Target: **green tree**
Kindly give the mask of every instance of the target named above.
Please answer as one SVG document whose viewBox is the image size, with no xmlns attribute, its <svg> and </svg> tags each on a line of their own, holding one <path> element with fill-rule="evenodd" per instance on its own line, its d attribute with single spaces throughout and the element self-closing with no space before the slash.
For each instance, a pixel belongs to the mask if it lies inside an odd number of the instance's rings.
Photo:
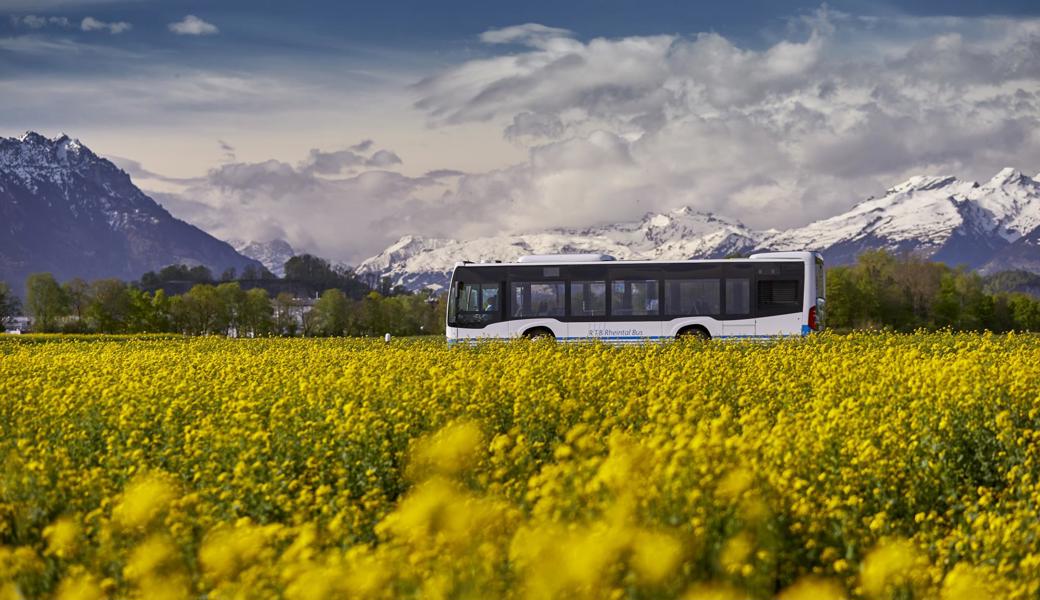
<svg viewBox="0 0 1040 600">
<path fill-rule="evenodd" d="M 137 333 L 158 333 L 172 331 L 170 312 L 170 302 L 162 288 L 152 294 L 135 288 L 129 288 L 128 292 L 130 308 L 126 326 L 127 331 Z"/>
<path fill-rule="evenodd" d="M 56 330 L 60 318 L 67 315 L 67 304 L 64 292 L 51 273 L 35 273 L 28 276 L 26 283 L 26 298 L 25 307 L 32 319 L 34 331 L 48 332 Z"/>
<path fill-rule="evenodd" d="M 214 286 L 207 284 L 196 284 L 185 294 L 174 297 L 171 301 L 170 311 L 177 329 L 185 333 L 200 335 L 223 333 L 221 329 L 222 323 L 226 309 L 223 305 L 221 297 Z"/>
<path fill-rule="evenodd" d="M 1008 304 L 1012 317 L 1015 329 L 1021 331 L 1040 331 L 1040 302 L 1024 294 L 1015 293 L 1009 296 Z"/>
<path fill-rule="evenodd" d="M 239 319 L 243 335 L 258 336 L 270 335 L 274 329 L 273 306 L 267 292 L 262 288 L 254 288 L 246 291 L 241 304 Z"/>
<path fill-rule="evenodd" d="M 127 324 L 131 310 L 131 298 L 125 283 L 117 279 L 101 279 L 91 283 L 91 297 L 85 314 L 95 330 L 105 333 L 116 333 L 126 331 Z"/>
<path fill-rule="evenodd" d="M 325 291 L 315 303 L 310 313 L 312 332 L 317 335 L 333 336 L 344 335 L 347 329 L 348 321 L 348 300 L 345 294 L 339 289 L 330 289 Z"/>
</svg>

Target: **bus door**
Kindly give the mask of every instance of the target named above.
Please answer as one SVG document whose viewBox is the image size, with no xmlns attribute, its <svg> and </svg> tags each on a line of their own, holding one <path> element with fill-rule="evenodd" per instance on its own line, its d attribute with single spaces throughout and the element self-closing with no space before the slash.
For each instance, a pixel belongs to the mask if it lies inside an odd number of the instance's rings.
<svg viewBox="0 0 1040 600">
<path fill-rule="evenodd" d="M 660 283 L 658 279 L 638 278 L 611 279 L 609 287 L 608 317 L 599 337 L 612 341 L 627 342 L 661 338 L 662 333 L 660 290 Z"/>
<path fill-rule="evenodd" d="M 731 273 L 724 279 L 723 294 L 723 312 L 722 331 L 724 337 L 738 337 L 753 336 L 757 334 L 755 320 L 752 313 L 751 295 L 752 283 L 751 270 L 747 268 L 747 273 Z"/>
<path fill-rule="evenodd" d="M 584 280 L 571 281 L 569 285 L 569 310 L 567 327 L 568 337 L 573 339 L 602 338 L 606 323 L 606 280 L 600 280 L 590 279 Z"/>
</svg>

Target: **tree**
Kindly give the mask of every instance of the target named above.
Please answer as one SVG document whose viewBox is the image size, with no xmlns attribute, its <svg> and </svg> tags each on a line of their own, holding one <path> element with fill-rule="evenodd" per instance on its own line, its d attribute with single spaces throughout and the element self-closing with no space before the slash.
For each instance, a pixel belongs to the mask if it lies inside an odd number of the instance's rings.
<svg viewBox="0 0 1040 600">
<path fill-rule="evenodd" d="M 259 336 L 271 334 L 274 328 L 273 307 L 267 292 L 262 288 L 254 288 L 246 291 L 242 301 L 239 318 L 240 327 L 243 334 L 251 336 Z"/>
<path fill-rule="evenodd" d="M 125 283 L 117 279 L 100 279 L 91 284 L 91 298 L 86 310 L 87 317 L 97 331 L 109 333 L 125 332 L 127 323 L 131 310 L 131 298 Z"/>
<path fill-rule="evenodd" d="M 334 267 L 325 259 L 308 254 L 292 256 L 285 264 L 285 279 L 303 283 L 315 290 L 340 289 L 349 297 L 355 299 L 361 299 L 371 288 L 358 279 L 352 269 L 348 267 Z"/>
<path fill-rule="evenodd" d="M 8 285 L 4 282 L 0 280 L 0 329 L 4 328 L 12 318 L 18 314 L 20 309 L 20 303 L 18 298 L 13 293 Z"/>
<path fill-rule="evenodd" d="M 294 256 L 287 260 L 284 266 L 286 279 L 297 281 L 326 289 L 336 287 L 340 282 L 340 277 L 327 260 L 310 254 L 302 254 Z"/>
<path fill-rule="evenodd" d="M 215 287 L 219 302 L 219 314 L 217 328 L 227 334 L 237 336 L 240 325 L 240 313 L 245 298 L 245 294 L 237 282 L 226 282 Z"/>
<path fill-rule="evenodd" d="M 156 290 L 153 294 L 133 288 L 128 288 L 128 294 L 130 301 L 130 308 L 126 326 L 127 331 L 137 333 L 156 333 L 172 331 L 170 311 L 170 300 L 162 289 Z"/>
<path fill-rule="evenodd" d="M 223 314 L 226 309 L 222 306 L 222 301 L 214 286 L 206 284 L 197 284 L 183 295 L 174 297 L 171 301 L 170 311 L 176 327 L 183 332 L 190 334 L 211 334 L 220 331 L 221 322 Z"/>
<path fill-rule="evenodd" d="M 296 299 L 289 292 L 281 292 L 276 297 L 274 301 L 274 324 L 276 333 L 280 335 L 294 336 L 297 334 L 299 327 L 296 315 L 299 309 Z"/>
<path fill-rule="evenodd" d="M 310 314 L 312 321 L 313 333 L 317 335 L 334 336 L 345 334 L 348 322 L 348 300 L 345 294 L 339 289 L 330 289 L 325 291 L 315 303 Z"/>
<path fill-rule="evenodd" d="M 51 273 L 35 273 L 28 276 L 26 283 L 26 301 L 25 306 L 33 320 L 33 329 L 37 331 L 46 332 L 55 330 L 59 319 L 67 314 L 66 298 L 64 292 Z"/>
<path fill-rule="evenodd" d="M 91 287 L 89 283 L 81 278 L 77 277 L 65 282 L 62 287 L 66 297 L 68 308 L 72 316 L 82 320 L 85 315 L 86 309 L 90 302 L 91 298 Z"/>
</svg>

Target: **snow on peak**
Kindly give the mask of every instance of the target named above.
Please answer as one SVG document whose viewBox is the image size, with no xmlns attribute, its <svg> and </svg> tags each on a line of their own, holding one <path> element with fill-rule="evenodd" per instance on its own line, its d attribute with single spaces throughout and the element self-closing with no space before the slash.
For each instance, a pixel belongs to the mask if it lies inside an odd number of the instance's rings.
<svg viewBox="0 0 1040 600">
<path fill-rule="evenodd" d="M 18 138 L 0 138 L 0 175 L 9 175 L 24 187 L 34 192 L 40 184 L 57 186 L 66 189 L 77 175 L 92 170 L 123 179 L 128 177 L 111 163 L 99 157 L 77 139 L 72 138 L 64 133 L 57 137 L 49 139 L 34 131 L 29 131 Z"/>
<path fill-rule="evenodd" d="M 993 227 L 1000 236 L 1011 243 L 1040 225 L 1040 183 L 1015 169 L 1005 168 L 990 180 L 967 194 L 969 199 L 989 214 L 993 222 Z"/>
<path fill-rule="evenodd" d="M 39 133 L 30 130 L 25 132 L 21 137 L 17 138 L 19 142 L 31 144 L 46 144 L 49 140 Z"/>
<path fill-rule="evenodd" d="M 236 251 L 245 256 L 259 261 L 268 270 L 279 277 L 284 276 L 284 263 L 295 255 L 295 251 L 287 241 L 280 239 L 275 239 L 264 242 L 235 240 L 228 240 L 228 242 Z"/>
<path fill-rule="evenodd" d="M 960 182 L 955 176 L 915 176 L 889 189 L 886 194 L 897 194 L 915 191 L 923 191 L 940 189 Z"/>
<path fill-rule="evenodd" d="M 1006 167 L 999 172 L 989 181 L 983 185 L 987 186 L 998 187 L 1004 185 L 1016 183 L 1020 182 L 1025 177 L 1022 172 L 1011 167 Z"/>
</svg>

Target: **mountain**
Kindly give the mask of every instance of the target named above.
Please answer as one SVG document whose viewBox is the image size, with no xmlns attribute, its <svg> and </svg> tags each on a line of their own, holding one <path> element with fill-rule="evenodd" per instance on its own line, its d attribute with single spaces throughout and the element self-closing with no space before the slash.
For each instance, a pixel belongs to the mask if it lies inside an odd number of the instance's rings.
<svg viewBox="0 0 1040 600">
<path fill-rule="evenodd" d="M 556 229 L 520 235 L 493 236 L 464 241 L 407 236 L 361 265 L 358 270 L 390 277 L 393 283 L 412 288 L 445 286 L 456 261 L 513 261 L 525 254 L 580 252 L 608 253 L 620 259 L 669 259 L 710 258 L 755 251 L 820 250 L 830 265 L 851 263 L 864 250 L 881 248 L 896 253 L 912 252 L 950 264 L 964 264 L 988 273 L 1011 269 L 1040 270 L 1040 182 L 1008 167 L 983 184 L 947 176 L 916 176 L 886 191 L 883 196 L 864 200 L 845 213 L 785 231 L 752 231 L 736 221 L 683 208 L 661 214 L 648 214 L 640 221 L 583 229 Z"/>
<path fill-rule="evenodd" d="M 205 265 L 217 275 L 230 266 L 241 271 L 247 264 L 259 268 L 259 263 L 243 256 L 226 243 L 183 221 L 176 219 L 134 185 L 127 174 L 79 142 L 64 135 L 52 140 L 30 131 L 20 138 L 0 138 L 0 278 L 20 290 L 27 275 L 33 272 L 50 271 L 59 281 L 74 277 L 90 279 L 110 277 L 132 280 L 147 272 L 172 264 Z"/>
<path fill-rule="evenodd" d="M 864 250 L 882 248 L 896 253 L 917 252 L 937 261 L 977 268 L 992 261 L 1005 248 L 1040 225 L 1040 183 L 1009 167 L 982 185 L 950 176 L 938 177 L 914 177 L 888 190 L 884 196 L 861 202 L 846 213 L 766 237 L 759 248 L 765 250 L 819 249 L 831 264 L 851 263 Z M 998 260 L 992 267 L 1002 269 L 1002 262 Z"/>
<path fill-rule="evenodd" d="M 990 274 L 1003 271 L 1014 270 L 1028 271 L 1034 273 L 1040 273 L 1040 226 L 1029 233 L 1019 238 L 998 252 L 978 270 L 984 274 Z"/>
<path fill-rule="evenodd" d="M 763 235 L 735 221 L 683 207 L 666 213 L 645 215 L 642 220 L 582 229 L 557 228 L 538 233 L 484 237 L 462 241 L 458 240 L 405 236 L 379 254 L 361 263 L 357 269 L 359 273 L 390 277 L 393 284 L 415 289 L 426 287 L 438 289 L 446 285 L 455 263 L 464 260 L 476 262 L 498 260 L 511 263 L 523 255 L 592 252 L 610 254 L 620 259 L 680 259 L 692 256 L 717 257 L 746 252 L 758 245 Z"/>
<path fill-rule="evenodd" d="M 240 254 L 258 261 L 272 273 L 279 277 L 284 277 L 284 263 L 295 255 L 295 251 L 289 243 L 279 238 L 265 242 L 233 240 L 227 240 Z"/>
</svg>

